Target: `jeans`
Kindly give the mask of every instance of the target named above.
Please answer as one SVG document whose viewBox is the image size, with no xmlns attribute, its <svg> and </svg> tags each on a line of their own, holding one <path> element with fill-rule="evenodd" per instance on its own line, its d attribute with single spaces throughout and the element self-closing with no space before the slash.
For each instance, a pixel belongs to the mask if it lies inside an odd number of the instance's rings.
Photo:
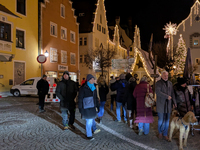
<svg viewBox="0 0 200 150">
<path fill-rule="evenodd" d="M 96 123 L 94 119 L 86 119 L 86 133 L 87 137 L 92 137 L 92 131 L 93 129 L 93 133 L 97 128 L 96 127 Z"/>
<path fill-rule="evenodd" d="M 143 130 L 145 135 L 147 135 L 149 132 L 150 127 L 150 123 L 138 123 L 138 127 L 140 131 L 142 129 Z"/>
<path fill-rule="evenodd" d="M 125 108 L 122 106 L 122 103 L 118 102 L 116 102 L 116 106 L 117 104 L 116 108 L 117 120 L 120 121 L 121 121 L 121 111 L 120 110 L 121 106 L 123 107 L 124 119 L 124 121 L 127 121 L 126 112 Z"/>
<path fill-rule="evenodd" d="M 163 136 L 167 136 L 168 132 L 169 124 L 170 117 L 170 113 L 159 113 L 158 111 L 157 115 L 158 113 L 158 130 L 160 135 L 162 132 Z"/>
<path fill-rule="evenodd" d="M 71 109 L 69 110 L 70 114 L 69 121 L 68 118 L 68 112 L 67 114 L 68 110 L 69 109 L 61 109 L 61 114 L 63 121 L 62 119 L 63 126 L 65 126 L 69 124 L 73 125 L 75 118 L 75 109 Z"/>
<path fill-rule="evenodd" d="M 100 108 L 98 115 L 98 117 L 102 117 L 104 113 L 104 106 L 106 102 L 107 101 L 102 101 L 104 102 L 100 102 L 100 105 L 99 110 Z"/>
</svg>

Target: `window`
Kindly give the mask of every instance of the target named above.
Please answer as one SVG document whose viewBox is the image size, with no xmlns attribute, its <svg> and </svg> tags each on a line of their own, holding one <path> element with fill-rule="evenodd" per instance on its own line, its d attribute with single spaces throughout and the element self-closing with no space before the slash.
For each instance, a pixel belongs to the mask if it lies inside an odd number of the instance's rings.
<svg viewBox="0 0 200 150">
<path fill-rule="evenodd" d="M 33 85 L 34 81 L 34 79 L 30 79 L 30 80 L 25 81 L 22 83 L 20 84 L 23 85 Z"/>
<path fill-rule="evenodd" d="M 61 63 L 67 63 L 67 52 L 62 50 L 61 51 Z"/>
<path fill-rule="evenodd" d="M 25 38 L 24 40 L 25 35 L 24 37 L 24 31 L 22 31 L 17 29 L 16 32 L 16 47 L 19 48 L 25 48 L 24 44 Z"/>
<path fill-rule="evenodd" d="M 62 3 L 61 5 L 61 10 L 60 8 L 61 13 L 61 17 L 65 18 L 65 7 Z"/>
<path fill-rule="evenodd" d="M 0 20 L 0 40 L 9 41 L 11 41 L 11 24 L 6 24 L 8 23 L 2 22 Z"/>
<path fill-rule="evenodd" d="M 84 45 L 87 45 L 87 37 L 85 37 L 84 40 Z"/>
<path fill-rule="evenodd" d="M 58 60 L 57 49 L 51 48 L 50 49 L 50 62 L 57 62 Z"/>
<path fill-rule="evenodd" d="M 50 35 L 57 37 L 57 24 L 56 24 L 52 22 L 50 22 Z"/>
<path fill-rule="evenodd" d="M 21 14 L 26 15 L 26 0 L 17 0 L 17 12 Z"/>
<path fill-rule="evenodd" d="M 101 25 L 97 24 L 97 30 L 100 31 L 101 31 Z"/>
<path fill-rule="evenodd" d="M 75 32 L 71 31 L 70 32 L 70 41 L 73 43 L 75 43 Z"/>
<path fill-rule="evenodd" d="M 82 45 L 83 42 L 81 37 L 79 40 L 79 45 Z"/>
<path fill-rule="evenodd" d="M 84 55 L 84 61 L 86 64 L 87 59 L 87 55 Z"/>
<path fill-rule="evenodd" d="M 106 31 L 106 30 L 103 26 L 102 29 L 102 33 L 104 33 L 105 35 Z"/>
<path fill-rule="evenodd" d="M 198 42 L 200 41 L 197 39 L 195 39 L 193 44 L 195 45 L 193 46 L 199 46 Z"/>
<path fill-rule="evenodd" d="M 83 55 L 80 55 L 80 63 L 83 63 Z"/>
<path fill-rule="evenodd" d="M 61 26 L 61 39 L 66 40 L 67 40 L 67 29 Z"/>
</svg>

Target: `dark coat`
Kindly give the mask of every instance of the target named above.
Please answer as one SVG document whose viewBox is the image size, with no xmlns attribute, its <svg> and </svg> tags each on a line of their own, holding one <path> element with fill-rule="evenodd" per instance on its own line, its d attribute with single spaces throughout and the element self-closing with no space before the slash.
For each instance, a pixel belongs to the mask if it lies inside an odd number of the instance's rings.
<svg viewBox="0 0 200 150">
<path fill-rule="evenodd" d="M 107 95 L 109 91 L 109 89 L 107 85 L 105 83 L 105 86 L 101 85 L 101 87 L 99 87 L 99 91 L 100 101 L 102 102 L 107 100 Z"/>
<path fill-rule="evenodd" d="M 128 82 L 130 78 L 133 77 L 130 73 L 127 73 L 125 77 Z"/>
<path fill-rule="evenodd" d="M 112 84 L 111 85 L 111 90 L 114 90 L 112 91 L 117 90 L 117 94 L 116 101 L 122 103 L 123 101 L 124 96 L 125 92 L 125 88 L 128 84 L 128 81 L 124 79 L 120 79 L 122 80 L 117 81 Z"/>
<path fill-rule="evenodd" d="M 177 106 L 179 113 L 181 116 L 182 118 L 188 111 L 192 111 L 191 107 L 192 101 L 191 96 L 188 89 L 186 87 L 183 91 L 181 88 L 179 84 L 175 84 L 174 87 L 174 91 L 176 99 L 177 105 Z"/>
<path fill-rule="evenodd" d="M 77 86 L 75 82 L 69 79 L 69 80 L 62 79 L 58 84 L 56 88 L 56 94 L 60 100 L 60 105 L 61 109 L 75 109 L 76 107 L 75 101 L 74 100 L 77 94 Z"/>
<path fill-rule="evenodd" d="M 37 83 L 36 89 L 37 87 L 38 91 L 38 95 L 47 95 L 49 90 L 49 83 L 45 80 L 41 78 Z"/>
<path fill-rule="evenodd" d="M 85 84 L 80 88 L 78 98 L 78 107 L 81 114 L 82 119 L 92 119 L 96 118 L 97 114 L 96 108 L 99 108 L 99 104 L 97 96 L 97 92 L 96 88 L 94 91 L 91 91 L 91 90 L 87 84 Z M 86 97 L 90 97 L 93 96 L 94 103 L 94 107 L 93 108 L 89 108 L 85 109 L 83 107 L 83 99 Z"/>
<path fill-rule="evenodd" d="M 126 87 L 123 101 L 123 105 L 125 105 L 127 102 L 127 109 L 130 110 L 135 110 L 136 106 L 136 100 L 133 96 L 133 92 L 137 84 L 135 81 L 130 83 L 128 83 L 130 84 Z"/>
<path fill-rule="evenodd" d="M 168 80 L 167 82 L 167 86 L 166 83 L 161 79 L 158 81 L 157 81 L 155 86 L 156 90 L 156 108 L 157 112 L 162 113 L 171 113 L 172 105 L 172 101 L 175 105 L 176 103 L 173 87 L 172 82 Z M 168 96 L 171 96 L 172 98 L 172 100 L 170 100 L 168 100 Z"/>
<path fill-rule="evenodd" d="M 147 84 L 149 83 L 142 81 L 144 82 L 141 82 L 137 85 L 136 86 L 134 90 L 133 95 L 136 99 L 137 106 L 136 110 L 137 108 L 137 113 L 136 118 L 134 122 L 137 123 L 151 123 L 153 122 L 153 118 L 152 111 L 151 107 L 145 107 L 145 98 L 147 91 Z M 153 93 L 153 92 L 150 85 L 149 86 L 149 93 Z"/>
</svg>

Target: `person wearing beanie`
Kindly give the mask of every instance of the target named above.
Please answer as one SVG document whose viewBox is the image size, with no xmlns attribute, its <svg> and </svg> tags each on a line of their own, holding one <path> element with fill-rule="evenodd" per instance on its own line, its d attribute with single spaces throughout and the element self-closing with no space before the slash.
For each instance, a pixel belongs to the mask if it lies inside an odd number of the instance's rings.
<svg viewBox="0 0 200 150">
<path fill-rule="evenodd" d="M 69 72 L 68 71 L 64 71 L 62 78 L 62 79 L 58 84 L 56 88 L 56 94 L 57 96 L 60 100 L 60 108 L 62 116 L 62 122 L 65 130 L 68 130 L 70 128 L 75 129 L 74 125 L 75 116 L 76 104 L 74 100 L 75 100 L 77 93 L 78 89 L 76 83 L 74 81 L 70 80 Z M 68 119 L 68 110 L 70 114 L 69 121 Z"/>
<path fill-rule="evenodd" d="M 123 108 L 124 120 L 126 124 L 127 122 L 126 111 L 124 106 L 122 104 L 125 92 L 126 86 L 128 85 L 128 81 L 125 78 L 125 74 L 121 74 L 119 77 L 119 80 L 115 80 L 117 81 L 111 84 L 111 89 L 112 91 L 116 90 L 117 91 L 116 104 L 116 109 L 117 119 L 114 121 L 119 122 L 121 122 L 121 110 L 120 112 L 121 107 Z"/>
<path fill-rule="evenodd" d="M 49 83 L 46 81 L 47 77 L 46 75 L 43 75 L 41 79 L 37 82 L 37 86 L 36 86 L 38 90 L 39 100 L 39 112 L 43 113 L 44 111 L 45 113 L 44 106 L 45 97 L 48 93 L 49 89 Z"/>
<path fill-rule="evenodd" d="M 183 78 L 178 77 L 177 80 L 177 82 L 174 86 L 174 91 L 176 99 L 177 105 L 178 110 L 181 117 L 183 117 L 188 111 L 192 111 L 193 109 L 193 103 L 195 102 L 193 102 L 189 91 L 187 87 L 187 80 Z"/>
<path fill-rule="evenodd" d="M 101 132 L 99 131 L 101 130 L 96 128 L 96 124 L 94 119 L 96 118 L 97 114 L 97 110 L 99 110 L 99 104 L 97 94 L 97 90 L 94 83 L 95 83 L 94 75 L 88 74 L 86 79 L 87 79 L 86 85 L 85 83 L 81 88 L 80 87 L 78 98 L 78 105 L 79 111 L 81 114 L 81 118 L 86 120 L 86 137 L 90 140 L 94 140 L 93 136 L 92 135 L 92 130 L 94 134 Z"/>
</svg>

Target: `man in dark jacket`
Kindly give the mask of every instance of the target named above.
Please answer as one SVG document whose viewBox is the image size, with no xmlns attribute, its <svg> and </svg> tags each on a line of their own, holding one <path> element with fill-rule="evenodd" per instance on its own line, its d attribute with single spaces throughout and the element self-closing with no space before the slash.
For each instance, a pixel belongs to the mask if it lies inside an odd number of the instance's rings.
<svg viewBox="0 0 200 150">
<path fill-rule="evenodd" d="M 63 118 L 62 122 L 65 130 L 67 130 L 70 126 L 70 128 L 75 129 L 75 127 L 73 125 L 75 118 L 75 114 L 76 104 L 74 100 L 77 94 L 77 86 L 75 82 L 69 79 L 69 72 L 67 71 L 66 70 L 63 74 L 62 80 L 58 83 L 56 90 L 56 94 L 60 100 L 60 107 L 62 114 L 62 118 Z M 69 109 L 70 115 L 69 122 L 68 119 L 68 115 L 67 113 Z"/>
<path fill-rule="evenodd" d="M 37 86 L 36 86 L 38 90 L 39 100 L 39 111 L 41 112 L 45 112 L 44 107 L 45 95 L 47 95 L 49 90 L 49 85 L 47 81 L 46 82 L 47 76 L 46 75 L 42 75 L 44 76 L 37 82 Z"/>
<path fill-rule="evenodd" d="M 124 115 L 124 120 L 126 124 L 127 122 L 126 111 L 124 107 L 124 105 L 123 107 L 122 104 L 123 100 L 126 86 L 128 85 L 128 81 L 125 78 L 125 74 L 121 74 L 119 77 L 119 81 L 118 79 L 115 83 L 111 84 L 111 90 L 117 90 L 116 105 L 117 105 L 116 108 L 117 120 L 114 120 L 120 122 L 121 122 L 121 118 L 120 113 L 121 115 L 120 109 L 122 105 L 123 109 Z"/>
</svg>

